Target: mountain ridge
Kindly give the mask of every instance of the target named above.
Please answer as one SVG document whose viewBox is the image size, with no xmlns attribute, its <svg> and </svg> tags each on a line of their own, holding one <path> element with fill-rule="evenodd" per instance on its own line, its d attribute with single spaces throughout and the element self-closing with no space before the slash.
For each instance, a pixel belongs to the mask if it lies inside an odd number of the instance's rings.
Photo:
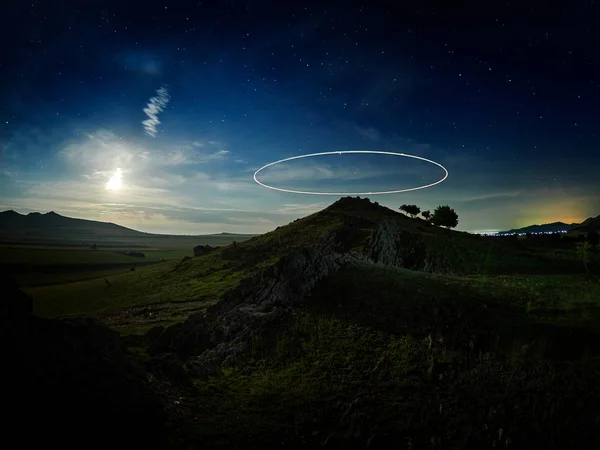
<svg viewBox="0 0 600 450">
<path fill-rule="evenodd" d="M 11 209 L 0 212 L 0 234 L 10 233 L 12 231 L 27 229 L 28 230 L 38 230 L 47 232 L 49 228 L 59 228 L 64 230 L 71 229 L 81 230 L 87 228 L 91 231 L 98 232 L 104 231 L 113 234 L 116 232 L 121 233 L 128 237 L 184 237 L 191 238 L 201 236 L 246 236 L 250 234 L 225 232 L 193 235 L 181 235 L 145 232 L 126 227 L 112 222 L 106 222 L 89 219 L 75 218 L 61 215 L 53 211 L 43 213 L 35 211 L 23 214 Z"/>
<path fill-rule="evenodd" d="M 574 223 L 568 224 L 561 221 L 544 224 L 535 224 L 524 227 L 499 232 L 496 234 L 532 233 L 550 233 L 564 231 L 586 231 L 590 229 L 594 229 L 596 230 L 600 229 L 600 215 L 589 218 L 580 223 Z"/>
</svg>

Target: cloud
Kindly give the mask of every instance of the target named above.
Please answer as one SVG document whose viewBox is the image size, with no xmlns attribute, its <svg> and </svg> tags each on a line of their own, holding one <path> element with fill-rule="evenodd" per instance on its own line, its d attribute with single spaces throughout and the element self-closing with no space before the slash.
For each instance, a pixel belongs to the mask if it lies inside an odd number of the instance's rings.
<svg viewBox="0 0 600 450">
<path fill-rule="evenodd" d="M 514 191 L 497 192 L 493 192 L 460 198 L 459 201 L 464 202 L 473 202 L 489 200 L 503 198 L 515 198 L 519 197 L 523 195 L 523 190 L 512 190 Z"/>
<path fill-rule="evenodd" d="M 170 98 L 168 90 L 163 86 L 156 91 L 157 95 L 151 98 L 146 108 L 142 109 L 149 119 L 142 121 L 142 123 L 145 129 L 146 133 L 152 137 L 155 137 L 158 131 L 157 126 L 161 123 L 158 118 L 158 114 L 163 111 L 169 102 Z"/>
<path fill-rule="evenodd" d="M 279 164 L 269 167 L 259 173 L 258 179 L 266 183 L 275 183 L 291 181 L 300 182 L 311 181 L 309 182 L 332 181 L 340 182 L 347 181 L 359 181 L 363 180 L 382 181 L 387 177 L 401 181 L 419 179 L 424 174 L 433 181 L 439 169 L 435 166 L 413 159 L 382 155 L 356 154 L 358 155 L 344 155 L 348 158 L 335 164 L 321 164 L 298 160 Z M 388 164 L 374 164 L 365 160 L 365 156 L 370 156 L 376 158 L 391 158 L 384 161 Z"/>
<path fill-rule="evenodd" d="M 127 170 L 134 170 L 139 171 L 149 168 L 165 167 L 180 168 L 226 159 L 231 151 L 222 149 L 214 150 L 209 146 L 196 141 L 191 144 L 180 145 L 170 149 L 156 148 L 144 146 L 131 140 L 122 139 L 110 131 L 101 129 L 85 135 L 86 139 L 80 139 L 69 142 L 58 154 L 68 163 L 86 171 L 88 175 L 99 172 L 114 171 L 117 166 Z"/>
<path fill-rule="evenodd" d="M 288 214 L 293 214 L 308 215 L 323 209 L 327 207 L 330 204 L 326 202 L 315 202 L 317 203 L 303 204 L 285 204 L 281 207 L 277 209 L 277 213 Z"/>
<path fill-rule="evenodd" d="M 230 152 L 227 150 L 219 150 L 211 154 L 201 157 L 200 158 L 197 162 L 198 163 L 206 162 L 208 161 L 221 160 L 225 159 Z"/>
<path fill-rule="evenodd" d="M 375 129 L 376 128 L 370 127 L 368 128 L 356 127 L 356 129 L 360 135 L 372 141 L 376 141 L 376 142 L 380 141 L 382 137 L 380 132 Z"/>
</svg>

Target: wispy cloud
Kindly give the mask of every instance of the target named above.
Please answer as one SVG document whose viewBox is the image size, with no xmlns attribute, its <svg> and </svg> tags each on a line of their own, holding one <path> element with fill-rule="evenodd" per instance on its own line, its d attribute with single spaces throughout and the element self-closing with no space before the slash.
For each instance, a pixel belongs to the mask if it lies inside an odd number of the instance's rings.
<svg viewBox="0 0 600 450">
<path fill-rule="evenodd" d="M 372 141 L 380 141 L 382 137 L 380 132 L 374 128 L 372 127 L 366 128 L 358 127 L 357 125 L 356 129 L 360 135 Z"/>
<path fill-rule="evenodd" d="M 225 159 L 230 152 L 227 150 L 219 150 L 215 152 L 201 157 L 200 157 L 198 161 L 196 162 L 200 163 L 217 160 L 221 160 Z"/>
<path fill-rule="evenodd" d="M 351 181 L 381 179 L 385 177 L 393 177 L 405 179 L 409 177 L 420 177 L 423 173 L 429 174 L 433 169 L 424 163 L 403 158 L 402 161 L 392 161 L 390 156 L 386 167 L 374 165 L 361 159 L 354 159 L 354 165 L 349 157 L 347 162 L 334 164 L 336 165 L 302 162 L 296 161 L 288 163 L 283 163 L 270 167 L 259 173 L 258 178 L 262 181 L 270 183 L 289 181 L 308 181 L 312 182 L 331 181 Z M 439 170 L 433 166 L 434 171 Z"/>
<path fill-rule="evenodd" d="M 157 95 L 151 98 L 146 108 L 142 109 L 148 118 L 142 122 L 145 129 L 146 133 L 152 137 L 155 137 L 158 131 L 157 126 L 161 123 L 157 115 L 164 110 L 170 100 L 170 96 L 167 88 L 163 86 L 156 91 Z"/>
<path fill-rule="evenodd" d="M 523 195 L 523 190 L 512 190 L 514 191 L 498 192 L 493 192 L 481 194 L 478 195 L 465 197 L 460 199 L 460 201 L 465 202 L 475 202 L 479 201 L 496 199 L 501 198 L 516 198 Z"/>
</svg>

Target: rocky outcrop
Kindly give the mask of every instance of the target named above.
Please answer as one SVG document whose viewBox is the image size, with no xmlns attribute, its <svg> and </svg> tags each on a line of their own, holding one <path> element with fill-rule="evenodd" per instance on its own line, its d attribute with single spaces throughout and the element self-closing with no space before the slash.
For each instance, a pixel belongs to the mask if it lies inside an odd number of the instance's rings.
<svg viewBox="0 0 600 450">
<path fill-rule="evenodd" d="M 425 244 L 416 234 L 405 231 L 394 220 L 384 220 L 375 229 L 360 251 L 338 252 L 337 248 L 344 248 L 344 234 L 333 232 L 318 245 L 291 251 L 272 266 L 255 275 L 242 280 L 237 287 L 224 295 L 220 302 L 208 308 L 204 313 L 192 316 L 182 323 L 171 326 L 154 339 L 150 348 L 153 354 L 172 352 L 188 357 L 187 364 L 190 373 L 198 378 L 218 374 L 222 366 L 237 365 L 249 348 L 253 331 L 285 317 L 292 306 L 300 302 L 310 294 L 317 282 L 346 265 L 357 264 L 379 264 L 420 270 L 435 271 L 439 262 L 428 254 Z"/>
<path fill-rule="evenodd" d="M 193 248 L 194 256 L 201 256 L 212 252 L 217 249 L 217 247 L 213 247 L 209 245 L 198 245 Z"/>
<path fill-rule="evenodd" d="M 4 362 L 2 403 L 4 432 L 2 437 L 7 442 L 18 442 L 22 448 L 48 447 L 70 448 L 165 448 L 165 417 L 160 403 L 148 387 L 146 373 L 131 361 L 121 344 L 118 333 L 89 320 L 53 320 L 39 318 L 31 314 L 31 299 L 19 290 L 8 280 L 3 280 L 2 341 Z"/>
<path fill-rule="evenodd" d="M 236 288 L 226 294 L 218 304 L 208 308 L 205 314 L 192 316 L 182 323 L 171 326 L 155 339 L 151 347 L 152 353 L 173 352 L 188 356 L 188 368 L 193 375 L 200 377 L 218 374 L 221 364 L 234 365 L 248 348 L 252 331 L 285 316 L 291 306 L 303 300 L 312 290 L 316 283 L 331 273 L 346 265 L 361 262 L 369 262 L 368 258 L 359 252 L 338 253 L 333 250 L 337 245 L 335 232 L 317 246 L 295 250 L 286 255 L 274 265 L 258 274 L 242 280 Z"/>
</svg>

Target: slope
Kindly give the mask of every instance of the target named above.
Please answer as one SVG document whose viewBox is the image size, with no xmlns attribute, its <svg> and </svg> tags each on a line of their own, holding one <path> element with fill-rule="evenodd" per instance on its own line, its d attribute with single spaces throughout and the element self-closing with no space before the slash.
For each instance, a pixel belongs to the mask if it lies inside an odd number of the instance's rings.
<svg viewBox="0 0 600 450">
<path fill-rule="evenodd" d="M 595 379 L 599 374 L 600 336 L 582 327 L 563 323 L 559 326 L 544 319 L 553 304 L 548 298 L 547 311 L 526 312 L 524 305 L 532 296 L 490 280 L 482 284 L 459 278 L 383 267 L 361 266 L 342 269 L 319 282 L 310 296 L 286 313 L 254 330 L 247 350 L 224 362 L 210 375 L 197 369 L 199 358 L 170 357 L 169 366 L 160 363 L 163 354 L 152 357 L 148 362 L 159 378 L 177 386 L 178 405 L 167 408 L 178 432 L 173 438 L 175 448 L 184 448 L 192 442 L 203 442 L 204 448 L 314 448 L 320 446 L 335 448 L 507 448 L 595 448 L 600 442 L 600 436 L 594 431 L 599 393 Z M 569 309 L 577 317 L 586 310 L 586 325 L 591 329 L 600 323 L 598 300 Z M 187 387 L 171 380 L 177 372 L 190 379 Z"/>
<path fill-rule="evenodd" d="M 165 242 L 180 243 L 193 246 L 193 239 L 197 242 L 200 237 L 204 242 L 219 246 L 224 242 L 229 243 L 235 239 L 242 240 L 255 235 L 226 233 L 192 236 L 156 234 L 137 231 L 114 223 L 74 218 L 63 216 L 52 211 L 44 214 L 38 212 L 34 212 L 24 215 L 9 209 L 9 211 L 0 212 L 0 242 L 7 243 L 23 243 L 77 245 L 101 244 L 105 246 L 124 245 L 131 247 L 140 247 L 164 244 Z"/>
<path fill-rule="evenodd" d="M 596 332 L 600 322 L 600 283 L 573 272 L 575 259 L 535 254 L 516 239 L 475 236 L 432 227 L 365 200 L 344 198 L 322 211 L 268 233 L 197 258 L 157 265 L 128 274 L 110 288 L 79 290 L 76 295 L 55 297 L 53 309 L 57 316 L 87 310 L 124 333 L 130 350 L 151 373 L 152 388 L 161 396 L 172 427 L 171 448 L 186 449 L 201 441 L 204 448 L 391 448 L 512 448 L 595 448 L 599 443 L 596 408 L 600 395 L 596 381 L 600 373 L 600 338 Z"/>
<path fill-rule="evenodd" d="M 46 317 L 103 313 L 111 325 L 127 329 L 146 330 L 149 324 L 168 324 L 186 317 L 181 310 L 183 303 L 189 303 L 185 310 L 188 314 L 199 308 L 218 303 L 225 293 L 235 288 L 242 279 L 247 279 L 249 283 L 266 283 L 274 267 L 290 255 L 311 248 L 320 248 L 321 255 L 338 254 L 356 261 L 362 260 L 431 273 L 462 274 L 551 273 L 580 272 L 579 262 L 574 259 L 559 259 L 529 252 L 513 240 L 478 236 L 429 226 L 423 220 L 412 219 L 365 199 L 343 198 L 323 210 L 265 234 L 224 247 L 213 253 L 199 257 L 161 264 L 110 277 L 111 288 L 101 279 L 26 290 L 36 299 L 36 311 Z M 313 276 L 320 279 L 329 269 L 324 268 Z M 135 315 L 124 312 L 129 308 L 136 308 Z M 258 281 L 249 280 L 258 276 Z"/>
</svg>

